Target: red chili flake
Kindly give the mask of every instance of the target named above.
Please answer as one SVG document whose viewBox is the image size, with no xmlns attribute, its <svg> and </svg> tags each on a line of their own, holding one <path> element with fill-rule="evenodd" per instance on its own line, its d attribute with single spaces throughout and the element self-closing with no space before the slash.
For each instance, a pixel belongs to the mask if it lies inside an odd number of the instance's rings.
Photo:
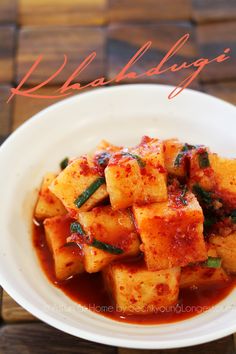
<svg viewBox="0 0 236 354">
<path fill-rule="evenodd" d="M 82 162 L 80 164 L 80 174 L 86 176 L 90 174 L 91 174 L 92 169 L 91 168 L 88 163 L 87 159 L 85 157 Z"/>
<path fill-rule="evenodd" d="M 166 173 L 166 168 L 160 164 L 158 164 L 157 168 L 160 173 Z"/>
<path fill-rule="evenodd" d="M 168 285 L 163 283 L 159 284 L 157 284 L 156 287 L 156 291 L 158 296 L 168 295 L 170 291 L 170 289 Z"/>
</svg>

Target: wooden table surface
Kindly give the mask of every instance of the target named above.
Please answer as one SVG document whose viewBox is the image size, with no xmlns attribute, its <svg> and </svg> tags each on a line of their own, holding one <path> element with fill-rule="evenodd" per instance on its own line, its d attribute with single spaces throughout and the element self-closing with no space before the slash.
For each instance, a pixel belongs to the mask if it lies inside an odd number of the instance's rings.
<svg viewBox="0 0 236 354">
<path fill-rule="evenodd" d="M 37 55 L 43 53 L 44 58 L 39 70 L 28 81 L 29 85 L 37 84 L 48 77 L 61 63 L 63 54 L 67 53 L 69 61 L 65 71 L 47 87 L 41 90 L 42 94 L 49 94 L 55 91 L 76 66 L 93 50 L 97 51 L 96 61 L 82 76 L 82 81 L 87 82 L 102 75 L 109 79 L 124 65 L 129 57 L 147 40 L 152 40 L 153 44 L 150 54 L 143 58 L 142 63 L 136 65 L 136 70 L 140 72 L 158 62 L 163 55 L 180 36 L 187 32 L 191 34 L 189 44 L 177 55 L 180 61 L 193 59 L 202 56 L 213 57 L 219 54 L 226 47 L 231 47 L 233 58 L 220 66 L 212 65 L 207 68 L 194 83 L 192 88 L 203 91 L 232 103 L 236 104 L 236 0 L 59 0 L 0 0 L 0 143 L 16 128 L 35 113 L 53 103 L 48 99 L 40 100 L 18 96 L 7 105 L 6 101 L 10 88 L 16 85 L 32 64 Z M 39 321 L 14 302 L 5 291 L 1 290 L 0 295 L 1 301 L 0 354 L 91 353 L 107 353 L 134 354 L 151 352 L 118 348 L 96 344 L 69 336 Z M 152 351 L 156 353 L 201 353 L 207 354 L 223 353 L 227 354 L 236 353 L 236 337 L 232 335 L 214 342 L 184 349 Z M 167 74 L 146 81 L 175 84 L 187 75 L 183 71 L 173 75 Z"/>
</svg>

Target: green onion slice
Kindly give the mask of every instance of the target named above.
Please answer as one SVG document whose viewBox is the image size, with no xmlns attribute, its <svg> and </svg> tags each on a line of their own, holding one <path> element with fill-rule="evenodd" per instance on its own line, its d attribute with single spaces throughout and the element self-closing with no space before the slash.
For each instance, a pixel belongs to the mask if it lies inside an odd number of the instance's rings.
<svg viewBox="0 0 236 354">
<path fill-rule="evenodd" d="M 100 249 L 109 253 L 119 255 L 117 254 L 122 254 L 124 251 L 122 249 L 112 245 L 105 243 L 94 238 L 91 243 L 90 245 L 96 248 Z"/>
<path fill-rule="evenodd" d="M 207 229 L 212 227 L 217 221 L 217 219 L 213 216 L 207 216 L 209 217 L 205 217 L 204 220 L 204 228 L 208 228 Z"/>
<path fill-rule="evenodd" d="M 105 243 L 94 238 L 92 242 L 87 242 L 85 243 L 93 247 L 100 249 L 104 251 L 112 254 L 117 255 L 124 253 L 124 252 L 122 249 L 112 245 Z M 74 241 L 72 241 L 65 244 L 64 247 L 76 246 L 80 247 L 78 243 Z"/>
<path fill-rule="evenodd" d="M 122 249 L 112 245 L 105 243 L 94 238 L 93 238 L 91 242 L 83 229 L 83 228 L 79 222 L 72 222 L 70 226 L 70 231 L 73 233 L 77 233 L 82 236 L 85 236 L 85 242 L 89 245 L 107 252 L 113 254 L 122 254 L 124 251 Z M 69 242 L 68 245 L 73 243 L 76 244 L 76 242 L 72 241 L 74 242 Z"/>
<path fill-rule="evenodd" d="M 144 168 L 146 165 L 145 161 L 138 155 L 130 153 L 131 152 L 122 152 L 123 157 L 124 156 L 127 156 L 132 157 L 132 158 L 137 160 L 138 163 L 141 168 Z"/>
<path fill-rule="evenodd" d="M 183 205 L 188 205 L 188 202 L 186 198 L 186 194 L 188 190 L 187 186 L 185 185 L 182 190 L 180 195 L 179 200 L 181 201 Z"/>
<path fill-rule="evenodd" d="M 179 167 L 181 163 L 183 158 L 186 154 L 187 152 L 197 148 L 197 146 L 196 145 L 192 145 L 185 143 L 181 150 L 177 156 L 175 160 L 174 165 L 175 167 Z"/>
<path fill-rule="evenodd" d="M 205 267 L 214 268 L 220 268 L 221 266 L 222 261 L 221 258 L 217 257 L 208 257 L 208 259 L 204 262 L 201 264 Z"/>
<path fill-rule="evenodd" d="M 236 224 L 236 210 L 233 210 L 231 213 L 230 217 L 231 215 L 231 218 L 232 222 Z"/>
<path fill-rule="evenodd" d="M 97 162 L 100 166 L 105 167 L 106 167 L 108 163 L 110 158 L 111 158 L 111 154 L 108 152 L 104 152 L 100 153 L 97 157 Z"/>
<path fill-rule="evenodd" d="M 75 205 L 79 208 L 92 196 L 101 185 L 105 183 L 105 178 L 103 177 L 99 177 L 92 183 L 91 184 L 81 195 L 77 197 L 77 198 L 74 202 Z"/>
<path fill-rule="evenodd" d="M 80 247 L 79 244 L 73 241 L 74 242 L 69 242 L 65 243 L 62 247 L 74 247 L 75 246 Z"/>
<path fill-rule="evenodd" d="M 60 162 L 60 166 L 61 170 L 63 170 L 67 167 L 69 162 L 69 159 L 70 158 L 66 157 Z"/>
<path fill-rule="evenodd" d="M 204 152 L 199 152 L 198 156 L 199 166 L 199 167 L 203 169 L 204 168 L 210 167 L 210 165 L 209 156 L 207 151 L 202 151 Z"/>
<path fill-rule="evenodd" d="M 212 201 L 211 192 L 205 191 L 199 184 L 195 184 L 193 187 L 193 191 L 195 195 L 196 194 L 202 201 L 203 202 L 209 205 L 210 203 L 211 205 Z"/>
<path fill-rule="evenodd" d="M 85 233 L 80 223 L 76 222 L 72 222 L 70 226 L 70 229 L 71 233 L 77 233 L 81 235 L 85 235 Z"/>
</svg>

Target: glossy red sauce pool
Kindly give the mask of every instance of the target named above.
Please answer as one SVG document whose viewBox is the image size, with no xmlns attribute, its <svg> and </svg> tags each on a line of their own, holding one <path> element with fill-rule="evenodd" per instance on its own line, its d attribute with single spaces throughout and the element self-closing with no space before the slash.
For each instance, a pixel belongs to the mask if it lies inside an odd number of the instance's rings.
<svg viewBox="0 0 236 354">
<path fill-rule="evenodd" d="M 55 276 L 52 256 L 47 246 L 43 227 L 33 225 L 33 243 L 42 267 L 48 278 L 55 286 L 59 288 L 70 298 L 74 301 L 100 314 L 118 321 L 139 324 L 155 324 L 177 322 L 194 316 L 212 307 L 226 297 L 233 289 L 236 283 L 235 277 L 226 282 L 219 282 L 212 285 L 194 289 L 180 289 L 179 300 L 177 305 L 166 311 L 160 311 L 156 313 L 147 315 L 127 315 L 115 310 L 105 290 L 101 274 L 97 273 L 92 274 L 84 273 L 62 282 L 58 282 Z"/>
</svg>

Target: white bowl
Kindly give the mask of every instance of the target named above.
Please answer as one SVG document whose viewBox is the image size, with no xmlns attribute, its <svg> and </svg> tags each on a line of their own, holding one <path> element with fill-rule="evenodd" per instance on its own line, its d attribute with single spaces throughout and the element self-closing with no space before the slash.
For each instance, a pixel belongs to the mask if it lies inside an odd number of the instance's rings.
<svg viewBox="0 0 236 354">
<path fill-rule="evenodd" d="M 25 123 L 7 139 L 0 149 L 0 164 L 1 168 L 0 183 L 1 208 L 0 217 L 0 283 L 17 302 L 38 318 L 51 325 L 70 334 L 93 341 L 111 345 L 138 348 L 173 348 L 194 345 L 213 340 L 230 334 L 236 331 L 236 291 L 234 291 L 224 300 L 213 309 L 181 322 L 161 325 L 136 325 L 117 322 L 85 309 L 71 300 L 48 281 L 40 266 L 31 242 L 31 218 L 36 196 L 36 190 L 45 172 L 57 170 L 59 161 L 65 156 L 79 155 L 93 149 L 102 137 L 118 144 L 134 144 L 145 134 L 160 138 L 178 137 L 184 141 L 207 144 L 215 151 L 228 156 L 236 156 L 235 134 L 236 130 L 236 111 L 232 105 L 204 94 L 190 90 L 186 90 L 174 99 L 168 100 L 167 96 L 172 90 L 171 86 L 153 85 L 126 85 L 122 86 L 93 90 L 88 93 L 72 97 L 54 105 L 36 115 Z"/>
</svg>

